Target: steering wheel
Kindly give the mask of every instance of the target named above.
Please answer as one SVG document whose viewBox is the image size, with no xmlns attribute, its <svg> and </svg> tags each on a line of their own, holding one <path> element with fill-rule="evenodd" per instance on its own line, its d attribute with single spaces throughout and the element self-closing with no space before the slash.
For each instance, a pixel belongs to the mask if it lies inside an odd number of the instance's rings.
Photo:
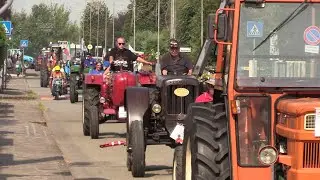
<svg viewBox="0 0 320 180">
<path fill-rule="evenodd" d="M 174 71 L 170 68 L 168 68 L 168 67 L 177 65 L 185 68 L 185 71 L 187 71 L 187 67 L 184 65 L 178 64 L 174 64 L 176 65 L 168 65 L 164 67 L 161 71 L 161 75 L 162 74 L 162 70 L 167 70 L 167 75 L 187 75 L 187 72 L 184 72 Z"/>
</svg>

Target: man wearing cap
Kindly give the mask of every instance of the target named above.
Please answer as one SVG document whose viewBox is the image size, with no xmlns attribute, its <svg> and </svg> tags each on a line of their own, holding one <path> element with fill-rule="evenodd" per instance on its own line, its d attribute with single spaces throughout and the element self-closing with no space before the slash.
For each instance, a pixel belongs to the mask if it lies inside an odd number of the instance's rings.
<svg viewBox="0 0 320 180">
<path fill-rule="evenodd" d="M 215 75 L 214 73 L 210 79 L 206 81 L 207 91 L 203 93 L 199 96 L 196 98 L 195 102 L 197 103 L 201 103 L 212 102 L 213 100 L 214 91 L 215 81 Z"/>
<path fill-rule="evenodd" d="M 186 74 L 191 75 L 193 66 L 191 61 L 189 57 L 185 54 L 182 54 L 180 51 L 180 46 L 177 40 L 173 39 L 171 39 L 170 42 L 170 48 L 168 53 L 164 54 L 160 60 L 160 64 L 161 70 L 162 75 L 175 74 L 175 75 L 182 74 Z"/>
</svg>

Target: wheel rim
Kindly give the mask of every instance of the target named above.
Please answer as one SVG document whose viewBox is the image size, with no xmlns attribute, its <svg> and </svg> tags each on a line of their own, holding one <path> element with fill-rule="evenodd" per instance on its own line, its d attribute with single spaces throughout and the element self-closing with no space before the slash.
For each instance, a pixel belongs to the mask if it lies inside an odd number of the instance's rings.
<svg viewBox="0 0 320 180">
<path fill-rule="evenodd" d="M 185 169 L 185 179 L 187 180 L 191 180 L 192 178 L 192 173 L 191 158 L 191 152 L 190 137 L 187 142 L 186 150 L 186 154 Z"/>
</svg>

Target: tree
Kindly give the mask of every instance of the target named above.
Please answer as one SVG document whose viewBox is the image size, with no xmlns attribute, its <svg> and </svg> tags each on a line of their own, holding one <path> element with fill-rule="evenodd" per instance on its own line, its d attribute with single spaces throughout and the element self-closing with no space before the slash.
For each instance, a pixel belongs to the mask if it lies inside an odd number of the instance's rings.
<svg viewBox="0 0 320 180">
<path fill-rule="evenodd" d="M 11 42 L 11 47 L 19 47 L 20 40 L 25 39 L 29 40 L 28 48 L 26 48 L 25 52 L 31 54 L 36 55 L 39 51 L 41 49 L 48 46 L 50 42 L 56 42 L 62 40 L 77 42 L 79 39 L 79 29 L 77 25 L 69 20 L 70 11 L 66 10 L 62 5 L 55 4 L 47 5 L 43 3 L 38 5 L 33 5 L 31 13 L 32 14 L 28 15 L 23 11 L 14 13 L 12 17 L 12 21 L 14 28 L 14 30 Z"/>
<path fill-rule="evenodd" d="M 96 47 L 97 43 L 97 29 L 98 31 L 98 45 L 104 46 L 105 40 L 105 24 L 107 21 L 108 25 L 108 37 L 112 37 L 112 25 L 110 24 L 111 20 L 110 13 L 105 3 L 101 1 L 95 1 L 93 2 L 88 2 L 82 16 L 82 28 L 80 29 L 84 29 L 84 38 L 86 45 L 91 44 Z M 90 13 L 91 15 L 91 42 L 90 39 Z M 112 42 L 108 40 L 108 46 L 112 45 Z M 99 17 L 99 29 L 98 26 L 98 15 Z M 83 27 L 84 24 L 84 28 Z"/>
</svg>

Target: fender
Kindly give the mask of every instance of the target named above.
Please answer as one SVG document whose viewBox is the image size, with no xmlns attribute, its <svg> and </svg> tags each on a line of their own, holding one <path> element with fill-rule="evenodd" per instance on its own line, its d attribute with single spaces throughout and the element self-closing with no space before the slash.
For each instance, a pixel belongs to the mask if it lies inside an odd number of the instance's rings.
<svg viewBox="0 0 320 180">
<path fill-rule="evenodd" d="M 128 87 L 126 90 L 125 98 L 126 110 L 128 114 L 127 129 L 128 131 L 130 126 L 133 121 L 140 121 L 149 120 L 145 118 L 150 116 L 148 116 L 149 102 L 149 89 L 145 87 Z"/>
</svg>

